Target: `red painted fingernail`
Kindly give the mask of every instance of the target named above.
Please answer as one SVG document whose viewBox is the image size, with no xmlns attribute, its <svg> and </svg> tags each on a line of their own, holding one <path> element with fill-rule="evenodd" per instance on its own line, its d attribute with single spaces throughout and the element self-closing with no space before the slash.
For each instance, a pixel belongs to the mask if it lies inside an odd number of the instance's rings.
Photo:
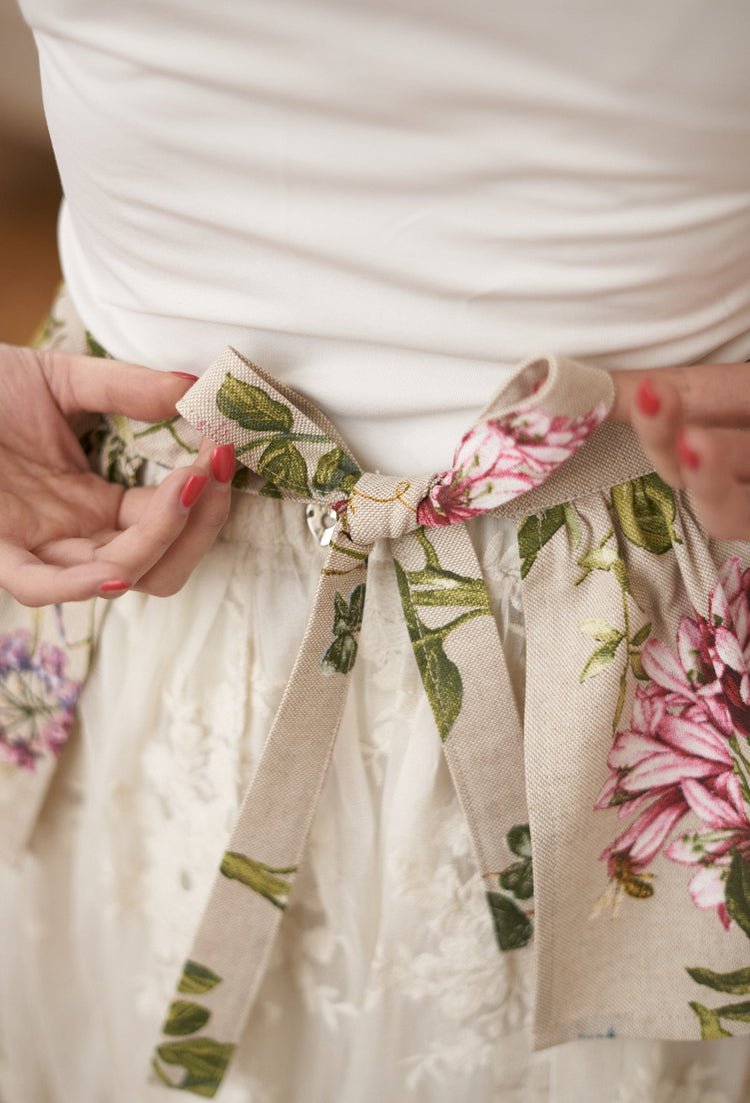
<svg viewBox="0 0 750 1103">
<path fill-rule="evenodd" d="M 192 382 L 198 381 L 199 377 L 196 375 L 190 373 L 179 371 L 173 371 L 169 373 L 184 379 L 189 380 Z"/>
<path fill-rule="evenodd" d="M 111 580 L 101 583 L 99 589 L 101 593 L 113 594 L 125 592 L 131 588 L 131 583 L 123 580 Z"/>
<path fill-rule="evenodd" d="M 191 475 L 184 485 L 180 500 L 183 507 L 187 509 L 191 508 L 197 501 L 201 494 L 208 480 L 208 476 L 204 475 Z"/>
<path fill-rule="evenodd" d="M 219 483 L 224 484 L 228 483 L 231 479 L 234 473 L 235 461 L 235 452 L 234 445 L 230 443 L 216 448 L 212 454 L 211 461 L 211 468 L 214 479 Z"/>
<path fill-rule="evenodd" d="M 649 379 L 645 379 L 637 386 L 635 397 L 635 401 L 639 412 L 647 416 L 652 417 L 659 413 L 661 406 L 661 400 Z"/>
<path fill-rule="evenodd" d="M 690 469 L 695 470 L 699 464 L 699 455 L 686 441 L 681 433 L 676 436 L 676 448 L 681 464 Z"/>
</svg>

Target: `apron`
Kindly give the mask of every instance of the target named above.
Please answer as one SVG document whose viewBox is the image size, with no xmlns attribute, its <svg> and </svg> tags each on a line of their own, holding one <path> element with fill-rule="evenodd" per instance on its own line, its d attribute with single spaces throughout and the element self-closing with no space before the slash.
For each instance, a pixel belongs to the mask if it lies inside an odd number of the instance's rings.
<svg viewBox="0 0 750 1103">
<path fill-rule="evenodd" d="M 225 851 L 154 1052 L 152 1077 L 167 1086 L 210 1098 L 219 1089 L 257 992 L 303 855 L 355 663 L 366 603 L 368 557 L 377 541 L 389 540 L 407 632 L 448 767 L 468 824 L 500 953 L 532 952 L 535 964 L 534 1044 L 540 1048 L 581 1037 L 718 1038 L 745 1031 L 750 1018 L 750 676 L 750 558 L 748 546 L 708 540 L 686 495 L 671 491 L 651 470 L 628 427 L 603 422 L 614 392 L 607 373 L 550 355 L 525 362 L 459 442 L 450 467 L 428 476 L 387 477 L 361 471 L 352 451 L 315 407 L 228 348 L 178 405 L 182 416 L 154 426 L 113 418 L 94 437 L 99 470 L 132 485 L 145 459 L 171 468 L 196 448 L 200 434 L 235 445 L 240 464 L 236 489 L 294 502 L 329 549 L 308 626 L 290 681 Z M 10 859 L 24 849 L 68 733 L 106 603 L 26 610 L 3 598 L 0 661 L 3 848 Z M 486 512 L 517 524 L 526 623 L 527 669 L 525 700 L 517 706 L 468 524 Z M 54 313 L 47 342 L 102 353 L 79 326 L 74 340 L 64 298 Z"/>
</svg>

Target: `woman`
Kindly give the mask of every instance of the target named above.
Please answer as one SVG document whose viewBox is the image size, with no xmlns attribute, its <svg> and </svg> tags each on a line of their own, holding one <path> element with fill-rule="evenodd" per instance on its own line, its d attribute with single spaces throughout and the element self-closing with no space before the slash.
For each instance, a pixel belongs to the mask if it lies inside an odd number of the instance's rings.
<svg viewBox="0 0 750 1103">
<path fill-rule="evenodd" d="M 91 474 L 68 425 L 83 411 L 104 411 L 140 421 L 167 422 L 196 376 L 228 343 L 322 407 L 370 472 L 445 471 L 459 439 L 517 361 L 543 347 L 617 372 L 610 418 L 631 423 L 655 469 L 671 487 L 687 489 L 707 532 L 722 541 L 750 538 L 747 492 L 748 337 L 746 79 L 740 6 L 637 8 L 602 16 L 584 4 L 487 10 L 484 5 L 336 5 L 154 6 L 112 12 L 69 0 L 54 11 L 23 3 L 40 48 L 48 118 L 67 196 L 60 229 L 64 270 L 75 307 L 52 340 L 83 348 L 84 330 L 116 360 L 3 349 L 0 585 L 25 606 L 113 596 L 80 708 L 81 737 L 67 748 L 21 872 L 3 875 L 3 1043 L 8 1100 L 158 1098 L 166 1088 L 144 1083 L 150 1053 L 245 786 L 253 774 L 291 666 L 323 555 L 303 524 L 303 507 L 262 498 L 241 504 L 214 547 L 229 510 L 230 444 L 208 432 L 195 457 L 162 480 L 142 428 L 109 432 L 126 454 L 116 484 Z M 744 1042 L 585 1041 L 529 1054 L 532 943 L 499 958 L 467 836 L 405 633 L 387 553 L 373 552 L 355 682 L 301 870 L 252 1017 L 220 1092 L 226 1100 L 536 1099 L 740 1099 L 747 1068 Z M 522 705 L 525 638 L 514 524 L 488 517 L 472 530 L 502 641 L 511 693 Z M 589 875 L 637 924 L 678 867 L 665 850 L 641 867 L 620 836 Z M 613 727 L 609 716 L 596 734 L 598 774 L 582 767 L 592 823 L 616 815 L 605 792 Z M 498 909 L 531 920 L 523 878 L 530 874 L 528 833 L 511 835 L 515 848 Z M 199 1076 L 157 1049 L 157 1078 L 191 1089 L 176 1073 Z M 592 970 L 603 1008 L 617 1007 L 602 971 Z M 675 829 L 689 810 L 662 790 Z M 545 852 L 532 814 L 535 874 Z M 586 619 L 601 649 L 616 644 Z M 354 638 L 354 604 L 340 633 Z M 641 699 L 629 681 L 625 708 Z M 620 702 L 614 729 L 627 729 Z"/>
</svg>

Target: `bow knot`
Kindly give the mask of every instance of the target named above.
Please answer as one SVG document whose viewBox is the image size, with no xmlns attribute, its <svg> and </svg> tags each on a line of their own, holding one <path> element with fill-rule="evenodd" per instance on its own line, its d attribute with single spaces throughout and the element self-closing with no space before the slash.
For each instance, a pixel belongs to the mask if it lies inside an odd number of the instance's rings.
<svg viewBox="0 0 750 1103">
<path fill-rule="evenodd" d="M 416 530 L 422 523 L 419 517 L 419 507 L 429 493 L 435 477 L 423 476 L 413 479 L 382 475 L 377 473 L 364 473 L 353 487 L 340 518 L 341 525 L 355 543 L 361 546 L 371 546 L 380 538 L 396 539 Z"/>
</svg>

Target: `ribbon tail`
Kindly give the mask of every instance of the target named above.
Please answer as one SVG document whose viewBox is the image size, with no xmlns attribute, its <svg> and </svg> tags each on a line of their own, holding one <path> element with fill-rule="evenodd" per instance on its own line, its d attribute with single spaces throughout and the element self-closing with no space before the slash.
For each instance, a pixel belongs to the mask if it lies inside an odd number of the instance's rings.
<svg viewBox="0 0 750 1103">
<path fill-rule="evenodd" d="M 279 925 L 303 853 L 337 735 L 355 660 L 364 602 L 367 549 L 354 545 L 340 529 L 332 540 L 300 651 L 252 782 L 249 786 L 170 1008 L 153 1059 L 154 1074 L 166 1086 L 212 1098 L 220 1086 L 259 989 Z"/>
<path fill-rule="evenodd" d="M 468 824 L 479 870 L 484 880 L 500 949 L 517 949 L 531 940 L 533 908 L 529 816 L 524 787 L 523 730 L 481 569 L 465 525 L 456 524 L 449 527 L 422 529 L 399 539 L 393 546 L 394 561 L 406 622 L 426 692 L 443 744 L 445 757 Z"/>
</svg>

